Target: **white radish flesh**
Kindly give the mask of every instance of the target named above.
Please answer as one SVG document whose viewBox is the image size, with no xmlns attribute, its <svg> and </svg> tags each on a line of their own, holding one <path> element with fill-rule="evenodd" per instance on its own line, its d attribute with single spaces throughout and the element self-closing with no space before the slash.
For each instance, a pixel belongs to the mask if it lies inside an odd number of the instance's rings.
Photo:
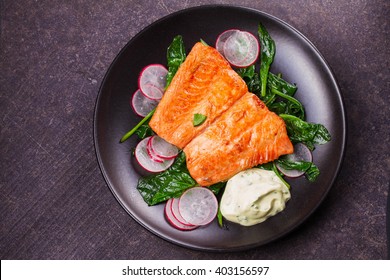
<svg viewBox="0 0 390 280">
<path fill-rule="evenodd" d="M 163 162 L 158 162 L 152 159 L 148 153 L 147 148 L 147 144 L 150 138 L 149 136 L 138 143 L 135 150 L 135 157 L 138 163 L 147 171 L 155 173 L 164 171 L 170 167 L 173 163 L 175 159 L 165 160 L 161 161 Z"/>
<path fill-rule="evenodd" d="M 173 198 L 172 201 L 171 206 L 171 210 L 174 216 L 181 224 L 189 226 L 194 226 L 186 221 L 181 215 L 179 209 L 179 205 L 180 199 L 178 198 Z"/>
<path fill-rule="evenodd" d="M 228 38 L 236 32 L 240 31 L 237 29 L 229 29 L 220 34 L 217 39 L 216 42 L 215 46 L 217 50 L 220 54 L 224 55 L 224 45 Z"/>
<path fill-rule="evenodd" d="M 147 147 L 146 147 L 148 154 L 152 160 L 153 160 L 160 163 L 164 162 L 165 159 L 161 158 L 157 155 L 154 152 L 151 145 L 151 140 L 152 140 L 154 136 L 152 136 L 147 139 L 149 139 L 147 143 Z"/>
<path fill-rule="evenodd" d="M 164 210 L 165 214 L 166 217 L 168 221 L 174 228 L 185 231 L 192 230 L 197 228 L 197 226 L 191 225 L 187 225 L 183 224 L 178 220 L 176 218 L 173 214 L 172 211 L 172 205 L 173 199 L 169 199 L 166 203 Z"/>
<path fill-rule="evenodd" d="M 200 225 L 198 226 L 209 224 L 216 217 L 218 210 L 218 203 L 216 198 L 212 191 L 205 187 L 194 187 L 184 192 L 180 198 L 179 205 L 179 211 L 182 217 L 189 223 L 193 225 Z"/>
<path fill-rule="evenodd" d="M 157 106 L 159 102 L 158 100 L 154 100 L 147 97 L 138 89 L 137 90 L 133 95 L 131 101 L 132 107 L 135 113 L 140 116 L 144 117 L 148 114 Z"/>
<path fill-rule="evenodd" d="M 224 45 L 223 52 L 225 57 L 233 66 L 240 67 L 246 67 L 251 65 L 255 63 L 258 57 L 259 53 L 259 45 L 258 41 L 251 33 L 244 31 L 239 31 L 232 34 L 226 41 Z"/>
<path fill-rule="evenodd" d="M 160 100 L 163 95 L 166 83 L 166 76 L 168 71 L 163 65 L 157 64 L 151 64 L 143 69 L 139 77 L 139 88 L 144 95 L 149 98 L 155 100 Z"/>
<path fill-rule="evenodd" d="M 150 144 L 152 152 L 160 158 L 165 159 L 170 159 L 174 158 L 178 155 L 179 151 L 179 149 L 175 146 L 169 143 L 162 138 L 156 135 L 151 137 Z"/>
</svg>

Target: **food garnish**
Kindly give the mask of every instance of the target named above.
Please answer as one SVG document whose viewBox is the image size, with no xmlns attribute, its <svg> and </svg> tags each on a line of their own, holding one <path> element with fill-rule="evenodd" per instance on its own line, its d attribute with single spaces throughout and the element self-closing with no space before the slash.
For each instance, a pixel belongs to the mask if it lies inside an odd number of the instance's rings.
<svg viewBox="0 0 390 280">
<path fill-rule="evenodd" d="M 208 117 L 202 114 L 195 113 L 194 116 L 193 120 L 193 124 L 194 126 L 198 126 L 202 124 L 207 118 Z"/>
</svg>

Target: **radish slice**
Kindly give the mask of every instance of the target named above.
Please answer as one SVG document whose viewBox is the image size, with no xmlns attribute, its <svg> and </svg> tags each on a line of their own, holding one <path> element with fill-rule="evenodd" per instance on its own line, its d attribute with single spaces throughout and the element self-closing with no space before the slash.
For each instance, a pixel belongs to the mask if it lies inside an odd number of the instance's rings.
<svg viewBox="0 0 390 280">
<path fill-rule="evenodd" d="M 216 198 L 212 191 L 205 187 L 194 187 L 184 192 L 180 198 L 179 205 L 179 211 L 182 217 L 189 223 L 193 225 L 204 225 L 208 224 L 216 217 L 218 210 L 218 203 Z"/>
<path fill-rule="evenodd" d="M 159 102 L 156 100 L 151 99 L 147 97 L 138 89 L 137 90 L 133 95 L 131 101 L 132 107 L 135 113 L 140 116 L 144 117 L 148 114 L 157 106 Z"/>
<path fill-rule="evenodd" d="M 178 198 L 173 198 L 172 201 L 171 206 L 171 210 L 174 216 L 181 224 L 189 226 L 194 226 L 186 221 L 181 215 L 179 209 L 179 205 L 180 199 Z"/>
<path fill-rule="evenodd" d="M 141 166 L 147 171 L 156 173 L 157 172 L 161 172 L 167 169 L 173 164 L 174 160 L 174 159 L 167 160 L 163 160 L 163 162 L 158 162 L 152 159 L 149 155 L 147 149 L 147 144 L 150 138 L 149 136 L 138 143 L 135 150 L 135 157 L 140 165 Z"/>
<path fill-rule="evenodd" d="M 150 139 L 150 144 L 152 152 L 158 157 L 164 159 L 170 159 L 174 158 L 178 155 L 179 151 L 179 149 L 175 146 L 169 143 L 162 138 L 156 135 Z"/>
<path fill-rule="evenodd" d="M 239 31 L 232 34 L 225 42 L 223 52 L 225 57 L 233 66 L 240 67 L 246 67 L 251 65 L 256 62 L 259 54 L 259 45 L 258 41 L 255 36 L 248 32 L 244 31 Z"/>
<path fill-rule="evenodd" d="M 298 143 L 294 145 L 294 153 L 292 154 L 286 155 L 286 158 L 290 161 L 301 161 L 312 162 L 313 157 L 311 152 L 307 146 L 301 143 Z M 277 169 L 281 172 L 286 176 L 292 178 L 296 178 L 301 176 L 305 173 L 304 171 L 296 170 L 289 170 L 284 168 L 277 164 L 276 163 Z"/>
<path fill-rule="evenodd" d="M 141 91 L 145 96 L 146 97 L 153 100 L 160 101 L 163 95 L 163 90 L 152 84 L 143 84 Z"/>
<path fill-rule="evenodd" d="M 150 147 L 150 139 L 147 144 L 146 149 L 147 152 L 149 157 L 154 161 L 158 163 L 163 163 L 164 161 L 164 159 L 160 158 L 153 153 Z"/>
<path fill-rule="evenodd" d="M 139 77 L 139 88 L 144 95 L 149 98 L 154 100 L 158 100 L 162 98 L 164 91 L 166 83 L 166 76 L 168 71 L 163 65 L 159 64 L 151 64 L 143 69 Z"/>
<path fill-rule="evenodd" d="M 219 53 L 223 55 L 224 57 L 224 45 L 228 38 L 236 32 L 240 31 L 237 29 L 230 29 L 225 31 L 219 35 L 216 41 L 215 47 Z"/>
<path fill-rule="evenodd" d="M 185 231 L 192 230 L 197 228 L 197 226 L 191 225 L 187 225 L 183 224 L 178 220 L 176 218 L 173 214 L 172 209 L 172 205 L 173 199 L 169 199 L 166 203 L 164 210 L 165 214 L 166 217 L 168 221 L 174 228 Z"/>
<path fill-rule="evenodd" d="M 162 158 L 155 154 L 151 146 L 151 140 L 152 140 L 154 136 L 152 136 L 147 139 L 149 139 L 147 143 L 147 147 L 146 147 L 148 154 L 152 160 L 157 161 L 155 162 L 160 162 L 160 163 L 164 162 L 165 159 Z"/>
</svg>

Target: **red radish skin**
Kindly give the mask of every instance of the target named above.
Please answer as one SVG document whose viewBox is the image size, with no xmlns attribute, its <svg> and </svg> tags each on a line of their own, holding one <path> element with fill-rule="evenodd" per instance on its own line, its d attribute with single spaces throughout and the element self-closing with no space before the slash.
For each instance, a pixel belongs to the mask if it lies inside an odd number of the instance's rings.
<svg viewBox="0 0 390 280">
<path fill-rule="evenodd" d="M 149 137 L 149 139 L 147 143 L 146 149 L 147 149 L 148 154 L 152 160 L 153 160 L 160 163 L 164 162 L 165 159 L 164 159 L 160 157 L 156 154 L 154 152 L 151 145 L 152 140 L 154 136 L 150 136 L 152 137 Z"/>
<path fill-rule="evenodd" d="M 171 210 L 173 214 L 173 215 L 178 221 L 184 225 L 190 226 L 194 226 L 186 221 L 181 215 L 179 209 L 179 205 L 180 199 L 178 198 L 173 198 L 172 201 L 171 206 Z"/>
<path fill-rule="evenodd" d="M 168 71 L 164 65 L 158 64 L 152 64 L 145 67 L 141 72 L 138 80 L 139 88 L 144 95 L 149 98 L 155 100 L 160 100 L 162 97 L 165 89 L 166 81 L 166 76 Z"/>
<path fill-rule="evenodd" d="M 240 31 L 237 29 L 230 29 L 221 33 L 218 37 L 215 44 L 215 48 L 216 48 L 218 52 L 224 56 L 224 50 L 223 52 L 224 46 L 224 45 L 227 39 L 234 33 Z"/>
<path fill-rule="evenodd" d="M 145 84 L 142 86 L 142 90 L 140 87 L 141 92 L 145 97 L 150 99 L 153 100 L 160 101 L 164 93 L 162 89 L 159 88 L 152 84 Z"/>
<path fill-rule="evenodd" d="M 166 203 L 164 210 L 165 216 L 170 225 L 171 225 L 175 228 L 184 231 L 189 231 L 197 228 L 199 226 L 190 225 L 186 225 L 182 224 L 179 220 L 176 219 L 172 212 L 172 205 L 173 199 L 169 199 Z"/>
<path fill-rule="evenodd" d="M 144 168 L 147 171 L 154 173 L 156 173 L 164 171 L 170 167 L 173 163 L 174 159 L 169 160 L 165 160 L 162 162 L 157 162 L 150 157 L 147 151 L 147 144 L 150 138 L 149 136 L 138 143 L 135 150 L 135 157 L 140 166 Z"/>
<path fill-rule="evenodd" d="M 171 159 L 175 158 L 178 154 L 179 153 L 179 149 L 175 146 L 169 143 L 162 138 L 156 135 L 150 139 L 150 147 L 153 153 L 158 157 L 162 159 Z"/>
<path fill-rule="evenodd" d="M 260 49 L 258 40 L 251 33 L 244 31 L 239 31 L 234 33 L 227 39 L 225 43 L 223 52 L 225 57 L 229 62 L 231 64 L 236 67 L 247 67 L 255 63 L 259 55 Z"/>
<path fill-rule="evenodd" d="M 153 154 L 153 153 L 149 147 L 149 145 L 147 145 L 146 149 L 149 156 L 152 160 L 158 163 L 163 163 L 164 161 L 164 159 L 159 158 Z"/>
<path fill-rule="evenodd" d="M 250 52 L 249 51 L 249 56 L 246 57 L 246 65 L 242 67 L 247 67 L 254 64 L 258 59 L 260 52 L 260 44 L 256 37 L 251 33 L 246 31 L 243 31 L 247 36 L 251 42 L 251 46 L 252 48 Z"/>
</svg>

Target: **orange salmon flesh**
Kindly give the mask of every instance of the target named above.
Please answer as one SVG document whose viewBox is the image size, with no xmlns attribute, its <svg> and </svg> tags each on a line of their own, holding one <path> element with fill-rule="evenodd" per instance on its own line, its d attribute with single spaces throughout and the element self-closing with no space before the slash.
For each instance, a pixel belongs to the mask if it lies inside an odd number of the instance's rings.
<svg viewBox="0 0 390 280">
<path fill-rule="evenodd" d="M 175 145 L 185 152 L 188 171 L 200 186 L 207 186 L 227 180 L 239 172 L 263 163 L 272 161 L 285 154 L 293 153 L 293 145 L 288 137 L 284 121 L 274 113 L 268 110 L 264 103 L 255 95 L 249 92 L 244 80 L 235 72 L 217 50 L 201 43 L 196 43 L 179 69 L 172 80 L 149 123 L 154 132 L 168 142 Z M 198 126 L 193 125 L 194 114 L 201 114 L 207 117 L 205 122 Z"/>
</svg>

